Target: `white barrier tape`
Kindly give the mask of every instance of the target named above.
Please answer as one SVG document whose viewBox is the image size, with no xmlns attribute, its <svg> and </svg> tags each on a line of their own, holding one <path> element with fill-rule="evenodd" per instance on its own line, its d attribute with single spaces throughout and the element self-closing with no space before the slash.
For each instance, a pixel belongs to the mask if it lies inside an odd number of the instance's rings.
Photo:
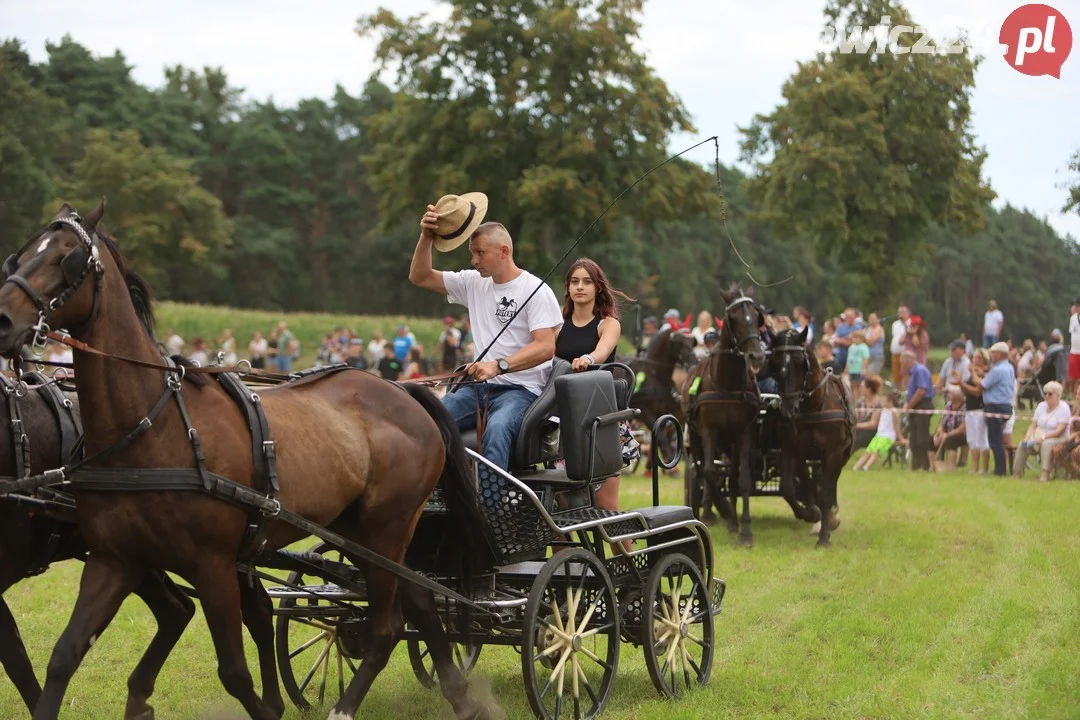
<svg viewBox="0 0 1080 720">
<path fill-rule="evenodd" d="M 982 410 L 954 410 L 934 409 L 930 410 L 920 409 L 914 409 L 906 410 L 902 408 L 895 408 L 900 414 L 917 414 L 940 415 L 950 414 L 961 415 L 971 414 L 991 418 L 1009 419 L 1014 417 L 1018 420 L 1030 420 L 1035 419 L 1033 415 L 1006 414 L 1000 413 L 988 413 Z M 1080 420 L 1080 416 L 1072 416 L 1070 421 Z M 870 408 L 862 408 L 862 410 L 871 410 Z M 873 408 L 873 410 L 879 410 L 884 408 Z"/>
</svg>

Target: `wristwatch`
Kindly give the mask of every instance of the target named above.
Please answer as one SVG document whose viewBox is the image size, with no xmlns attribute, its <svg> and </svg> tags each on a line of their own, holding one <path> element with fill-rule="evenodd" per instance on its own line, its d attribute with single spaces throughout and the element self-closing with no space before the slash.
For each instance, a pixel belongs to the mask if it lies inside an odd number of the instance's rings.
<svg viewBox="0 0 1080 720">
<path fill-rule="evenodd" d="M 501 358 L 497 360 L 497 366 L 501 374 L 508 373 L 510 370 L 510 366 L 508 360 L 505 358 Z"/>
</svg>

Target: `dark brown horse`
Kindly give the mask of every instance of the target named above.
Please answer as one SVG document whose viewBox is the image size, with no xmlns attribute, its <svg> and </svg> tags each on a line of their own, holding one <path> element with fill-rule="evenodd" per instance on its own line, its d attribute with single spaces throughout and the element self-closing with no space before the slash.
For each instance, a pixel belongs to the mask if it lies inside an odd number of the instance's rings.
<svg viewBox="0 0 1080 720">
<path fill-rule="evenodd" d="M 24 375 L 25 386 L 13 381 L 5 382 L 0 405 L 0 441 L 0 468 L 11 479 L 63 466 L 72 460 L 82 441 L 77 394 L 71 389 L 49 393 L 44 376 Z M 77 524 L 76 511 L 68 498 L 45 489 L 27 496 L 0 496 L 0 595 L 21 580 L 44 572 L 50 565 L 70 559 L 85 561 L 87 550 Z M 194 604 L 164 572 L 148 572 L 134 592 L 147 604 L 159 626 L 159 631 L 129 680 L 129 709 L 139 709 L 148 717 L 153 713 L 146 701 L 153 689 L 154 681 L 171 648 L 194 615 Z M 284 703 L 279 692 L 272 634 L 259 634 L 259 629 L 272 621 L 272 605 L 257 580 L 255 585 L 241 584 L 245 620 L 258 646 L 265 702 L 284 708 Z M 32 714 L 42 692 L 12 613 L 0 596 L 0 663 Z M 18 435 L 23 435 L 29 452 L 24 461 L 19 463 Z M 22 424 L 17 433 L 12 427 L 15 417 Z"/>
<path fill-rule="evenodd" d="M 679 397 L 679 383 L 674 375 L 677 368 L 689 368 L 694 359 L 693 351 L 696 341 L 689 333 L 676 331 L 665 328 L 651 338 L 643 356 L 638 356 L 626 361 L 634 372 L 638 382 L 629 405 L 642 411 L 636 422 L 647 428 L 652 428 L 657 419 L 668 414 L 677 418 L 682 425 L 686 423 Z M 664 456 L 672 458 L 674 448 L 668 448 Z M 674 442 L 675 436 L 673 432 L 669 441 Z"/>
<path fill-rule="evenodd" d="M 5 267 L 11 273 L 0 289 L 0 353 L 11 356 L 50 326 L 68 328 L 73 338 L 112 357 L 76 349 L 74 360 L 88 456 L 115 448 L 165 398 L 169 398 L 141 438 L 93 464 L 94 468 L 200 468 L 248 487 L 255 485 L 252 433 L 245 413 L 220 384 L 166 366 L 156 343 L 148 288 L 127 266 L 115 243 L 97 228 L 104 213 L 104 201 L 82 220 L 67 207 Z M 469 568 L 483 569 L 487 551 L 468 456 L 449 414 L 427 388 L 389 383 L 364 372 L 342 371 L 273 387 L 259 393 L 274 444 L 280 507 L 340 534 L 391 561 L 401 564 L 428 497 L 441 481 L 463 556 L 477 559 Z M 124 599 L 149 572 L 167 569 L 195 587 L 215 645 L 220 681 L 254 719 L 276 720 L 283 711 L 258 698 L 245 660 L 241 634 L 241 596 L 236 567 L 250 512 L 203 492 L 138 488 L 113 492 L 82 487 L 77 473 L 73 480 L 80 528 L 90 551 L 73 613 L 53 652 L 35 719 L 56 718 L 68 683 L 98 634 L 106 628 Z M 486 709 L 467 695 L 467 684 L 453 663 L 431 592 L 345 553 L 355 564 L 367 568 L 369 623 L 362 664 L 332 712 L 332 718 L 352 718 L 403 632 L 403 616 L 425 635 L 445 694 L 460 718 L 482 716 Z M 304 538 L 308 533 L 280 520 L 271 520 L 264 550 L 280 548 Z"/>
<path fill-rule="evenodd" d="M 707 493 L 732 532 L 739 532 L 739 543 L 746 547 L 754 545 L 750 525 L 749 498 L 754 482 L 750 472 L 750 458 L 753 428 L 759 414 L 760 398 L 755 377 L 766 359 L 761 344 L 761 331 L 765 316 L 752 297 L 737 288 L 719 294 L 725 306 L 724 321 L 719 340 L 684 383 L 683 395 L 690 438 L 690 462 L 700 461 Z M 725 451 L 731 458 L 731 472 L 726 482 L 721 478 L 714 462 Z M 736 509 L 736 490 L 743 500 L 741 529 Z M 701 378 L 693 395 L 690 391 L 696 378 Z"/>
<path fill-rule="evenodd" d="M 801 519 L 816 522 L 826 515 L 826 521 L 822 521 L 817 543 L 818 547 L 830 547 L 830 533 L 839 526 L 837 493 L 838 477 L 854 450 L 855 424 L 854 407 L 850 393 L 839 377 L 823 370 L 815 354 L 807 346 L 808 329 L 802 331 L 786 330 L 777 334 L 772 345 L 771 372 L 777 380 L 781 402 L 781 421 L 777 427 L 782 450 L 781 491 Z M 821 462 L 820 473 L 806 473 L 807 461 Z M 800 477 L 801 496 L 796 498 L 794 478 L 797 473 Z M 799 500 L 804 506 L 800 515 Z"/>
</svg>

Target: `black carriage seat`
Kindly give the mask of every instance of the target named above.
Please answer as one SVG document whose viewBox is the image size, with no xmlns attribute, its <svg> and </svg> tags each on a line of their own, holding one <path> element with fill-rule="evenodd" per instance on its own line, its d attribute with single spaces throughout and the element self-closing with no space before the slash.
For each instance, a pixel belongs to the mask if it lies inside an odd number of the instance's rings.
<svg viewBox="0 0 1080 720">
<path fill-rule="evenodd" d="M 553 361 L 552 371 L 542 392 L 530 405 L 524 414 L 521 426 L 512 448 L 509 472 L 515 475 L 543 462 L 558 460 L 558 455 L 545 450 L 546 425 L 549 418 L 555 414 L 555 380 L 572 372 L 571 363 L 556 357 Z M 475 429 L 461 433 L 465 446 L 476 452 L 477 446 L 477 435 Z"/>
<path fill-rule="evenodd" d="M 569 483 L 580 486 L 603 480 L 619 474 L 623 467 L 621 438 L 618 423 L 640 414 L 640 410 L 628 408 L 627 381 L 619 380 L 608 370 L 591 370 L 561 376 L 555 379 L 556 410 L 559 418 L 560 447 L 564 468 L 535 471 L 519 477 L 523 481 L 535 483 Z"/>
</svg>

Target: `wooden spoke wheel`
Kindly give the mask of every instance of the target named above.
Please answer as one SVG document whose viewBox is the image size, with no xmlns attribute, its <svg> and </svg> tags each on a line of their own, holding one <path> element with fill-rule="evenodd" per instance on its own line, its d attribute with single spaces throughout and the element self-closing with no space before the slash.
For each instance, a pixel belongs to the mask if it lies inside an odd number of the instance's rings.
<svg viewBox="0 0 1080 720">
<path fill-rule="evenodd" d="M 427 688 L 433 688 L 437 686 L 438 681 L 430 651 L 425 641 L 418 639 L 408 639 L 407 645 L 410 662 L 414 673 L 421 684 Z M 450 643 L 454 661 L 463 674 L 467 675 L 475 665 L 482 649 L 481 645 L 458 643 Z"/>
<path fill-rule="evenodd" d="M 344 691 L 359 666 L 359 658 L 363 655 L 362 634 L 365 615 L 365 607 L 356 605 L 356 600 L 333 602 L 328 597 L 340 596 L 341 589 L 333 585 L 326 585 L 323 579 L 295 571 L 288 575 L 288 583 L 302 586 L 324 596 L 282 598 L 277 609 L 276 650 L 282 683 L 289 697 L 298 708 L 305 711 L 334 704 Z M 309 551 L 339 562 L 348 562 L 337 549 L 326 543 L 321 543 Z M 336 687 L 338 692 L 327 701 L 327 691 Z"/>
<path fill-rule="evenodd" d="M 647 668 L 657 690 L 666 697 L 675 698 L 688 694 L 693 688 L 706 686 L 711 673 L 714 650 L 714 625 L 708 589 L 697 566 L 684 554 L 671 554 L 661 558 L 649 573 L 642 605 L 643 646 Z"/>
<path fill-rule="evenodd" d="M 618 664 L 620 645 L 620 614 L 612 581 L 603 564 L 591 551 L 575 548 L 557 553 L 549 559 L 533 582 L 523 620 L 521 657 L 525 689 L 531 707 L 536 716 L 545 720 L 560 718 L 593 718 L 602 711 L 611 693 Z"/>
</svg>

